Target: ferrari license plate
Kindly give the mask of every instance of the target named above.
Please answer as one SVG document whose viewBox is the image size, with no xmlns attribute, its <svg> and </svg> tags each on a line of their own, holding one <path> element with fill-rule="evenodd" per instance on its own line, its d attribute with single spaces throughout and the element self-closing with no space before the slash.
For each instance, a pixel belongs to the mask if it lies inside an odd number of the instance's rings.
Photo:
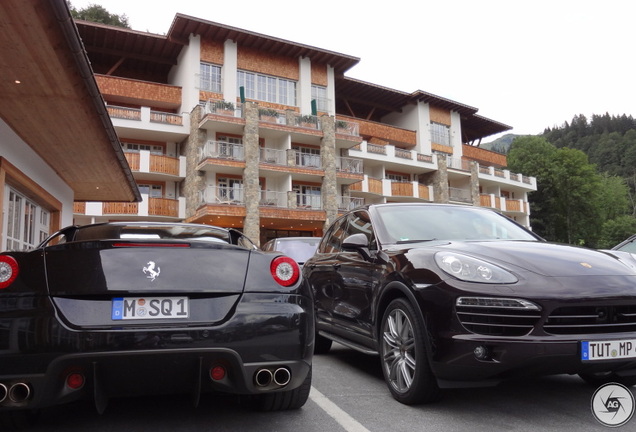
<svg viewBox="0 0 636 432">
<path fill-rule="evenodd" d="M 112 312 L 111 316 L 112 320 L 132 320 L 155 319 L 175 319 L 188 318 L 189 314 L 189 305 L 187 297 L 128 297 L 126 298 L 114 298 L 112 301 Z"/>
<path fill-rule="evenodd" d="M 585 341 L 581 342 L 581 359 L 585 361 L 603 360 L 626 359 L 636 358 L 636 339 L 627 339 L 623 340 L 601 341 Z"/>
</svg>

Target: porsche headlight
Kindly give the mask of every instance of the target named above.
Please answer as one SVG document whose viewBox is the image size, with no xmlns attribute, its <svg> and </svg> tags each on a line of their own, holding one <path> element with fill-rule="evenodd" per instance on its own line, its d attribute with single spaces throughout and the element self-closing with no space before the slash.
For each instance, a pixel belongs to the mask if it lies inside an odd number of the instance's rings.
<svg viewBox="0 0 636 432">
<path fill-rule="evenodd" d="M 474 258 L 469 256 L 452 252 L 438 252 L 435 256 L 436 262 L 441 269 L 450 275 L 464 281 L 473 282 L 498 284 L 511 283 L 516 283 L 518 280 L 514 275 L 498 266 L 483 260 Z"/>
</svg>

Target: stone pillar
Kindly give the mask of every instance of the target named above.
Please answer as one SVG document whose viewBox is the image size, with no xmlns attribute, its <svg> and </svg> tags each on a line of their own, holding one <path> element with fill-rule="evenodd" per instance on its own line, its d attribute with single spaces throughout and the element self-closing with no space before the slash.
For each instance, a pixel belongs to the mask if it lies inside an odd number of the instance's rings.
<svg viewBox="0 0 636 432">
<path fill-rule="evenodd" d="M 190 133 L 188 138 L 184 141 L 180 147 L 180 155 L 186 156 L 186 176 L 182 184 L 181 191 L 186 200 L 185 221 L 191 220 L 196 214 L 198 207 L 202 204 L 201 198 L 206 187 L 206 177 L 204 172 L 201 172 L 195 169 L 199 163 L 199 149 L 204 146 L 207 138 L 206 131 L 198 127 L 203 115 L 203 107 L 197 104 L 190 114 Z"/>
<path fill-rule="evenodd" d="M 245 127 L 243 136 L 243 140 L 245 159 L 245 168 L 243 172 L 243 182 L 244 202 L 246 211 L 246 215 L 244 221 L 244 234 L 256 243 L 260 245 L 260 225 L 259 206 L 260 196 L 259 173 L 259 143 L 258 126 L 259 122 L 258 107 L 254 102 L 245 102 L 243 105 L 244 109 Z"/>
<path fill-rule="evenodd" d="M 443 203 L 447 203 L 450 201 L 449 192 L 448 175 L 446 159 L 445 155 L 438 155 L 437 158 L 438 165 L 438 169 L 433 176 L 433 180 L 434 202 Z"/>
<path fill-rule="evenodd" d="M 320 117 L 323 135 L 321 143 L 321 156 L 322 166 L 325 172 L 321 189 L 322 195 L 323 208 L 326 213 L 324 228 L 325 231 L 335 219 L 338 213 L 338 205 L 336 157 L 335 117 L 324 115 Z"/>
<path fill-rule="evenodd" d="M 471 172 L 470 183 L 471 199 L 474 206 L 481 206 L 479 186 L 479 164 L 475 161 L 471 161 L 471 165 L 470 172 Z"/>
</svg>

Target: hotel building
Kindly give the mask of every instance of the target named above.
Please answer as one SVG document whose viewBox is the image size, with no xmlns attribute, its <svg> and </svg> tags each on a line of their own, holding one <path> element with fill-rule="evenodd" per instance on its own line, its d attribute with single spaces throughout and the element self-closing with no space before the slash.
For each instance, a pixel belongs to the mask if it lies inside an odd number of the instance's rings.
<svg viewBox="0 0 636 432">
<path fill-rule="evenodd" d="M 358 58 L 177 13 L 166 36 L 81 21 L 76 23 L 107 109 L 143 198 L 141 202 L 75 202 L 74 217 L 76 224 L 125 219 L 183 221 L 239 228 L 260 244 L 274 237 L 294 235 L 318 236 L 341 212 L 366 203 L 397 202 L 442 202 L 493 208 L 528 227 L 529 221 L 528 193 L 536 190 L 536 179 L 506 170 L 506 156 L 479 148 L 482 138 L 512 129 L 507 125 L 479 116 L 476 108 L 422 91 L 407 93 L 345 76 L 346 72 L 359 62 Z"/>
</svg>

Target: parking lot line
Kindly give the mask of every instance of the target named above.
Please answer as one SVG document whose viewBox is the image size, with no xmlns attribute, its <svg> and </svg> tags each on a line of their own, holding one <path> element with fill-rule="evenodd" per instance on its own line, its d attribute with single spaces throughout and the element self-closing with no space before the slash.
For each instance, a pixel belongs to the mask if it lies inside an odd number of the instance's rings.
<svg viewBox="0 0 636 432">
<path fill-rule="evenodd" d="M 371 432 L 347 413 L 341 409 L 334 403 L 312 386 L 309 397 L 323 410 L 336 421 L 348 432 Z"/>
</svg>

